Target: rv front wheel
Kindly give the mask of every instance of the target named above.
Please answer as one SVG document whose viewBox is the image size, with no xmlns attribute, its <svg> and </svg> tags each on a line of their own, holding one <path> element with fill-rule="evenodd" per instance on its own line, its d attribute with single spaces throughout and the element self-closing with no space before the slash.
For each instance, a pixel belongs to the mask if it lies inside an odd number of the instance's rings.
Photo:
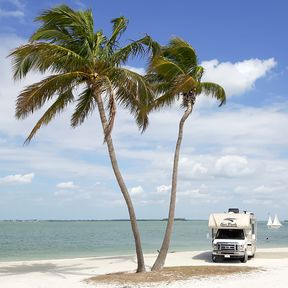
<svg viewBox="0 0 288 288">
<path fill-rule="evenodd" d="M 215 255 L 212 255 L 212 260 L 215 264 L 216 263 L 219 261 L 219 257 Z"/>
<path fill-rule="evenodd" d="M 244 257 L 240 260 L 242 263 L 246 263 L 248 259 L 248 256 L 246 251 Z"/>
</svg>

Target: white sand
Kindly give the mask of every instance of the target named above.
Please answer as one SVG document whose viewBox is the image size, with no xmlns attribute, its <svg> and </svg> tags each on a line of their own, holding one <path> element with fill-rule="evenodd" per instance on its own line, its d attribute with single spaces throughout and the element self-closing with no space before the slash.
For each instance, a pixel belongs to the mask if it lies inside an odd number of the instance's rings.
<svg viewBox="0 0 288 288">
<path fill-rule="evenodd" d="M 135 257 L 131 256 L 126 256 L 118 257 L 102 257 L 53 260 L 10 262 L 0 262 L 0 288 L 62 288 L 115 287 L 115 285 L 96 285 L 86 284 L 83 280 L 96 275 L 121 271 L 131 271 L 136 268 Z M 215 264 L 210 261 L 211 256 L 210 252 L 185 252 L 169 253 L 165 266 L 202 265 L 229 265 L 259 267 L 265 269 L 264 271 L 226 276 L 210 277 L 190 280 L 160 285 L 158 284 L 153 287 L 186 288 L 190 287 L 197 288 L 237 288 L 241 287 L 266 288 L 284 288 L 288 287 L 288 248 L 279 248 L 275 249 L 264 249 L 258 250 L 255 257 L 244 264 L 237 261 Z M 146 264 L 148 268 L 152 265 L 155 255 L 145 255 Z M 141 285 L 141 287 L 151 287 L 151 285 Z M 130 285 L 120 286 L 121 287 L 134 287 Z"/>
</svg>

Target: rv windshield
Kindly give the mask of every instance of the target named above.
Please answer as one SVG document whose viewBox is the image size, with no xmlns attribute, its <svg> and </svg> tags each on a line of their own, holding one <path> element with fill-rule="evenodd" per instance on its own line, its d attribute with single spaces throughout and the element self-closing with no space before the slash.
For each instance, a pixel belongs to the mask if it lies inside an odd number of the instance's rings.
<svg viewBox="0 0 288 288">
<path fill-rule="evenodd" d="M 244 240 L 244 231 L 241 229 L 219 229 L 217 232 L 216 239 L 231 239 Z"/>
</svg>

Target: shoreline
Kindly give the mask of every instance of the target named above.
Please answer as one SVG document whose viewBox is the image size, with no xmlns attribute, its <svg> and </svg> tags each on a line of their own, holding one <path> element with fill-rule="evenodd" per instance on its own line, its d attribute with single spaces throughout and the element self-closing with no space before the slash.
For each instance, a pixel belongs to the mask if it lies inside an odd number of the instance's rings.
<svg viewBox="0 0 288 288">
<path fill-rule="evenodd" d="M 26 262 L 44 262 L 51 261 L 55 262 L 60 261 L 77 261 L 93 259 L 104 260 L 114 259 L 119 258 L 119 259 L 126 258 L 131 258 L 135 257 L 135 252 L 130 254 L 121 254 L 94 256 L 72 257 L 56 258 L 32 259 L 12 260 L 8 260 L 0 261 L 0 265 L 4 263 L 12 263 L 14 264 Z M 271 247 L 257 248 L 255 258 L 263 258 L 263 253 L 267 255 L 272 254 L 278 259 L 281 258 L 286 258 L 286 254 L 288 255 L 288 246 L 284 247 Z M 174 251 L 168 252 L 168 255 L 179 254 L 187 254 L 191 255 L 198 254 L 197 257 L 203 254 L 207 255 L 211 254 L 211 250 L 184 250 L 182 251 Z M 144 257 L 146 258 L 154 257 L 157 253 L 144 253 Z M 282 257 L 281 254 L 285 255 Z M 206 256 L 201 256 L 204 258 Z"/>
<path fill-rule="evenodd" d="M 134 257 L 136 253 L 130 252 L 132 253 L 123 254 L 119 253 L 119 254 L 96 255 L 86 256 L 73 257 L 73 256 L 69 257 L 49 258 L 30 259 L 12 260 L 5 260 L 3 261 L 0 257 L 0 265 L 3 263 L 8 263 L 39 262 L 48 261 L 77 260 L 97 259 L 101 260 L 102 259 L 111 259 L 127 257 Z M 288 246 L 282 247 L 269 247 L 257 248 L 256 252 L 257 254 L 263 252 L 276 253 L 277 251 L 281 252 L 288 253 Z M 204 252 L 209 254 L 212 251 L 208 250 L 204 250 L 199 248 L 200 249 L 188 250 L 177 250 L 168 252 L 168 255 L 172 254 L 189 253 L 202 253 Z M 145 257 L 149 257 L 152 255 L 156 255 L 156 253 L 149 252 L 144 254 Z"/>
<path fill-rule="evenodd" d="M 111 273 L 127 271 L 133 272 L 136 268 L 136 260 L 134 255 L 121 255 L 123 256 L 93 257 L 66 259 L 52 259 L 48 260 L 18 261 L 0 262 L 0 283 L 1 287 L 10 288 L 44 288 L 59 287 L 63 288 L 102 287 L 113 288 L 116 284 L 108 284 L 102 285 L 88 284 L 84 281 L 94 276 Z M 238 274 L 226 276 L 211 277 L 195 279 L 173 283 L 163 284 L 163 287 L 187 287 L 191 286 L 196 287 L 210 288 L 215 281 L 224 287 L 239 287 L 239 281 L 247 281 L 242 283 L 251 285 L 255 288 L 267 286 L 267 283 L 271 283 L 271 287 L 280 288 L 285 287 L 288 270 L 288 247 L 283 248 L 262 248 L 257 250 L 255 257 L 251 259 L 246 263 L 239 263 L 239 261 L 227 261 L 215 264 L 211 260 L 211 251 L 190 251 L 170 253 L 167 255 L 166 267 L 185 266 L 203 266 L 209 266 L 214 265 L 227 266 L 251 267 L 260 268 L 261 272 L 254 272 L 245 276 Z M 145 254 L 145 260 L 148 271 L 154 261 L 156 254 Z M 162 287 L 162 285 L 158 283 L 156 287 Z M 272 285 L 273 281 L 278 284 Z M 144 284 L 140 287 L 146 287 Z M 232 281 L 236 281 L 235 285 Z M 147 287 L 151 287 L 150 283 Z"/>
</svg>

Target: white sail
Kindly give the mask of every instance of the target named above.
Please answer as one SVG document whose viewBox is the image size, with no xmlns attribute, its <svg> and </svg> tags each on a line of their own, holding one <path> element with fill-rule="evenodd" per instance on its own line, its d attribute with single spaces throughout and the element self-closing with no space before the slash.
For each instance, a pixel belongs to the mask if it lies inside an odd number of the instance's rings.
<svg viewBox="0 0 288 288">
<path fill-rule="evenodd" d="M 272 224 L 272 228 L 280 228 L 282 225 L 279 220 L 277 215 L 276 213 Z"/>
<path fill-rule="evenodd" d="M 270 215 L 269 216 L 267 224 L 268 228 L 271 227 L 272 223 L 272 219 Z"/>
</svg>

